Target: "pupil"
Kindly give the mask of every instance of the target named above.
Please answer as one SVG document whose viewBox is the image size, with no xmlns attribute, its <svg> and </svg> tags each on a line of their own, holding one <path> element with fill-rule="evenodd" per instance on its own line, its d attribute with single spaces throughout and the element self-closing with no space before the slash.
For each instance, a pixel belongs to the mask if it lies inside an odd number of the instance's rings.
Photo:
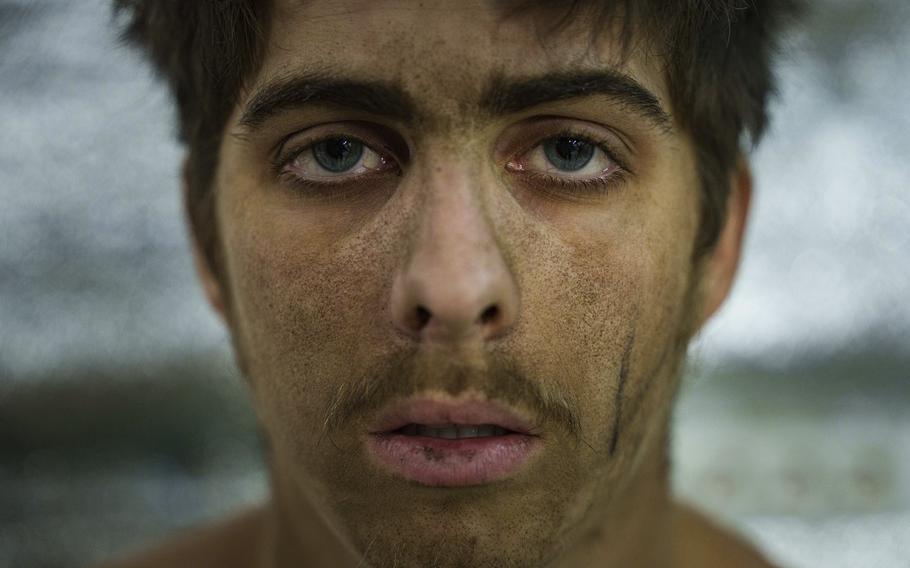
<svg viewBox="0 0 910 568">
<path fill-rule="evenodd" d="M 323 168 L 334 173 L 340 173 L 349 170 L 358 163 L 363 153 L 363 144 L 357 141 L 347 138 L 333 138 L 315 144 L 313 148 L 313 155 L 317 163 Z"/>
<path fill-rule="evenodd" d="M 595 146 L 584 140 L 568 137 L 560 137 L 551 139 L 545 142 L 543 147 L 547 159 L 558 169 L 564 171 L 575 171 L 581 169 L 590 162 L 594 154 Z"/>
</svg>

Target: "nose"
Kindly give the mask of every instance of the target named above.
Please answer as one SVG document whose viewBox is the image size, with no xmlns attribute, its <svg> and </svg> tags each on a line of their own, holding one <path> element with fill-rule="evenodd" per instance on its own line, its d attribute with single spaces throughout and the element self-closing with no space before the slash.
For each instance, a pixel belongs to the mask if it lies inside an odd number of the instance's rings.
<svg viewBox="0 0 910 568">
<path fill-rule="evenodd" d="M 505 261 L 477 192 L 473 191 L 467 179 L 454 174 L 444 175 L 436 171 L 432 179 L 420 188 L 429 192 L 421 202 L 415 238 L 410 254 L 394 281 L 391 300 L 394 323 L 399 330 L 417 341 L 443 342 L 486 341 L 504 335 L 515 323 L 519 308 L 519 294 L 513 277 Z"/>
</svg>

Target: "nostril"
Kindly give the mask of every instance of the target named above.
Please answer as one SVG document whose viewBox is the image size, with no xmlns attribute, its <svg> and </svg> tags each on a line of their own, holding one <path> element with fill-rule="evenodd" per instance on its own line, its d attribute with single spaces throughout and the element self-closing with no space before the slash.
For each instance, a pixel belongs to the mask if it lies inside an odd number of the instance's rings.
<svg viewBox="0 0 910 568">
<path fill-rule="evenodd" d="M 418 329 L 421 329 L 425 327 L 431 316 L 430 312 L 422 306 L 417 306 L 417 319 Z"/>
<path fill-rule="evenodd" d="M 439 334 L 450 335 L 454 337 L 460 337 L 469 331 L 463 327 L 467 320 L 457 321 L 445 321 L 441 319 L 437 324 L 433 324 L 434 329 L 430 331 L 431 320 L 436 316 L 424 306 L 418 305 L 412 313 L 409 327 L 416 332 L 425 333 L 431 333 L 434 337 Z M 490 304 L 474 322 L 474 325 L 483 328 L 495 327 L 503 317 L 501 308 L 494 304 Z M 482 333 L 487 334 L 491 331 L 487 329 Z"/>
<path fill-rule="evenodd" d="M 480 316 L 480 320 L 483 325 L 495 320 L 498 317 L 499 311 L 497 306 L 493 305 L 485 310 Z"/>
</svg>

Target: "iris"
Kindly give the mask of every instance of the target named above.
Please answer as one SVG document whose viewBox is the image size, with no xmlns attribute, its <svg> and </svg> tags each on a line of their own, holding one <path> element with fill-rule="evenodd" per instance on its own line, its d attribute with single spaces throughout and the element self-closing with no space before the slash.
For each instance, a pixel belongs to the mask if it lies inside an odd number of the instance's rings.
<svg viewBox="0 0 910 568">
<path fill-rule="evenodd" d="M 585 167 L 591 160 L 595 151 L 595 146 L 591 143 L 582 139 L 569 137 L 558 137 L 547 140 L 542 144 L 545 155 L 552 165 L 562 171 L 576 171 Z"/>
<path fill-rule="evenodd" d="M 314 144 L 312 148 L 314 158 L 319 165 L 326 170 L 333 173 L 341 173 L 351 169 L 360 161 L 365 148 L 361 142 L 348 138 L 331 138 Z"/>
</svg>

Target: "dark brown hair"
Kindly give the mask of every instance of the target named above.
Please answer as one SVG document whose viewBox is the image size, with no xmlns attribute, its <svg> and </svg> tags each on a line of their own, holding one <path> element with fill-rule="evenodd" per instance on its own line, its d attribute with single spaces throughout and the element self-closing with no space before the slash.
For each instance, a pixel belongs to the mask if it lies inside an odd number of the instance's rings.
<svg viewBox="0 0 910 568">
<path fill-rule="evenodd" d="M 516 14 L 529 8 L 564 9 L 564 22 L 584 11 L 591 19 L 594 32 L 605 29 L 621 14 L 623 48 L 648 48 L 662 60 L 677 121 L 689 132 L 694 143 L 702 186 L 701 223 L 694 251 L 696 257 L 711 249 L 722 228 L 730 174 L 746 143 L 757 143 L 768 123 L 767 106 L 774 89 L 772 60 L 784 24 L 798 13 L 796 0 L 639 0 L 539 2 L 522 0 Z M 188 146 L 187 176 L 190 220 L 194 234 L 216 274 L 220 272 L 212 185 L 223 131 L 245 80 L 249 79 L 260 66 L 270 22 L 271 2 L 263 0 L 114 0 L 115 14 L 124 19 L 123 38 L 142 48 L 150 57 L 158 73 L 166 79 L 178 105 L 180 140 Z M 517 3 L 499 1 L 512 12 Z"/>
</svg>

